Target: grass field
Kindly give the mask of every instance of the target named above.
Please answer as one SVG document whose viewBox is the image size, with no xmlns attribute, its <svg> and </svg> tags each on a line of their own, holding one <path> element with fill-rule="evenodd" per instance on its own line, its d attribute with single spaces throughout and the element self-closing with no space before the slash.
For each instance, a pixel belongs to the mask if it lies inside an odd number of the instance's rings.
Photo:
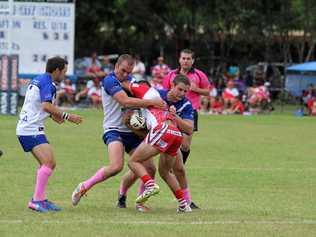
<svg viewBox="0 0 316 237">
<path fill-rule="evenodd" d="M 154 210 L 150 213 L 137 213 L 134 208 L 137 186 L 133 187 L 128 196 L 128 208 L 124 210 L 115 208 L 118 187 L 120 178 L 123 173 L 93 188 L 75 209 L 70 202 L 71 193 L 78 183 L 92 175 L 99 167 L 107 162 L 106 148 L 101 140 L 102 132 L 102 112 L 94 110 L 78 111 L 86 119 L 80 127 L 68 123 L 60 126 L 49 120 L 46 131 L 50 142 L 54 146 L 57 163 L 57 168 L 49 183 L 48 196 L 63 208 L 63 212 L 43 214 L 34 213 L 25 207 L 33 192 L 36 163 L 32 156 L 23 152 L 15 136 L 16 117 L 8 116 L 0 116 L 0 147 L 5 153 L 0 159 L 0 236 L 159 236 L 316 236 L 316 119 L 307 117 L 297 118 L 288 113 L 277 113 L 267 116 L 201 116 L 199 132 L 194 136 L 191 155 L 187 167 L 193 199 L 203 209 L 187 214 L 176 214 L 177 205 L 168 189 L 161 179 L 156 179 L 161 187 L 161 193 L 151 199 L 149 204 Z"/>
</svg>

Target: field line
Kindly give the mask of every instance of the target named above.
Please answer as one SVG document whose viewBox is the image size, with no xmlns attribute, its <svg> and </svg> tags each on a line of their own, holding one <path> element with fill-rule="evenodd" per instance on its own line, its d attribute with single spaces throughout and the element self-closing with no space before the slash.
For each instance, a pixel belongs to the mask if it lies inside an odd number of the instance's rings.
<svg viewBox="0 0 316 237">
<path fill-rule="evenodd" d="M 278 172 L 282 171 L 287 172 L 296 172 L 311 171 L 316 171 L 316 168 L 311 167 L 305 168 L 263 168 L 255 167 L 251 168 L 243 167 L 231 167 L 233 168 L 221 167 L 204 166 L 202 167 L 186 167 L 187 170 L 197 170 L 201 169 L 214 170 L 222 170 L 241 171 L 263 171 L 263 172 L 267 171 L 269 172 L 274 171 Z"/>
<path fill-rule="evenodd" d="M 0 220 L 0 224 L 10 224 L 15 225 L 28 224 L 91 224 L 109 224 L 120 225 L 124 224 L 135 225 L 207 225 L 240 225 L 244 224 L 257 225 L 316 225 L 316 220 L 264 220 L 260 221 L 252 220 L 225 220 L 203 221 L 186 222 L 180 221 L 182 222 L 174 221 L 140 221 L 142 220 L 136 221 L 110 221 L 99 219 L 94 219 L 88 218 L 90 219 L 68 220 L 52 220 L 34 221 L 28 222 L 30 221 L 16 220 Z"/>
</svg>

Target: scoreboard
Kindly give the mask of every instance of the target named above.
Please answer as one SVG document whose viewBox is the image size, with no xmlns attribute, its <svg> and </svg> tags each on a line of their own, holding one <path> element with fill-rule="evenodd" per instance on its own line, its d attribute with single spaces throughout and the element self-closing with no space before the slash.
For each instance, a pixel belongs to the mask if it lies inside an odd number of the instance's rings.
<svg viewBox="0 0 316 237">
<path fill-rule="evenodd" d="M 75 6 L 74 1 L 57 0 L 53 1 L 13 1 L 11 6 L 8 1 L 0 0 L 0 55 L 5 54 L 14 54 L 19 56 L 19 74 L 40 74 L 44 72 L 47 59 L 54 56 L 60 56 L 64 58 L 69 62 L 68 69 L 68 75 L 73 75 L 74 50 Z"/>
</svg>

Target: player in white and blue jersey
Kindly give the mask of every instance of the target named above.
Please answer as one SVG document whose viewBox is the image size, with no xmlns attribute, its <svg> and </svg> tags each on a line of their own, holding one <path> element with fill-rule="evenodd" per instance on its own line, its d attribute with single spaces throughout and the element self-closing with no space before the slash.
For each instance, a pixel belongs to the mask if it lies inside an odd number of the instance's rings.
<svg viewBox="0 0 316 237">
<path fill-rule="evenodd" d="M 175 117 L 179 130 L 189 135 L 192 134 L 194 125 L 194 112 L 191 103 L 185 96 L 190 87 L 190 82 L 186 76 L 182 75 L 177 75 L 173 82 L 173 87 L 169 90 L 158 90 L 162 99 L 171 107 L 173 107 L 174 111 L 176 115 Z M 181 152 L 178 152 L 174 166 L 173 170 L 182 189 L 185 198 L 192 208 L 197 208 L 197 206 L 192 202 L 189 189 L 185 170 L 181 156 Z M 122 177 L 120 188 L 120 194 L 117 206 L 122 208 L 126 207 L 126 198 L 128 190 L 137 179 L 137 177 L 130 171 Z M 144 212 L 148 211 L 147 207 L 143 205 L 137 204 L 135 208 L 139 211 Z M 162 154 L 159 162 L 163 168 L 163 163 L 167 158 Z M 160 174 L 163 178 L 166 175 L 160 167 Z M 143 192 L 144 188 L 143 187 L 139 189 L 139 193 Z"/>
<path fill-rule="evenodd" d="M 36 77 L 31 81 L 27 89 L 24 103 L 19 116 L 19 120 L 17 125 L 16 132 L 20 143 L 25 152 L 31 152 L 40 165 L 37 171 L 35 189 L 34 194 L 27 206 L 31 209 L 39 212 L 56 211 L 62 210 L 56 205 L 48 200 L 46 196 L 46 188 L 49 176 L 52 174 L 56 164 L 54 157 L 52 148 L 45 135 L 45 130 L 44 121 L 50 116 L 56 123 L 62 123 L 66 120 L 77 124 L 81 123 L 82 119 L 80 116 L 73 114 L 69 114 L 62 111 L 53 104 L 56 93 L 55 81 L 57 83 L 61 81 L 65 76 L 67 69 L 68 62 L 62 58 L 59 57 L 49 58 L 46 65 L 46 73 Z"/>
<path fill-rule="evenodd" d="M 117 174 L 123 169 L 124 161 L 124 151 L 131 154 L 141 141 L 139 138 L 126 127 L 122 120 L 123 108 L 145 108 L 150 106 L 154 106 L 160 108 L 164 108 L 165 102 L 160 99 L 145 100 L 129 97 L 122 87 L 122 83 L 127 80 L 131 80 L 130 74 L 132 71 L 135 64 L 133 57 L 127 54 L 124 54 L 119 57 L 115 67 L 114 72 L 105 77 L 102 82 L 102 100 L 104 115 L 103 127 L 104 131 L 103 139 L 108 148 L 109 165 L 101 168 L 91 177 L 77 186 L 72 195 L 72 205 L 77 205 L 83 195 L 96 184 L 104 181 Z M 155 167 L 150 162 L 147 167 Z M 151 173 L 153 171 L 147 170 Z"/>
</svg>

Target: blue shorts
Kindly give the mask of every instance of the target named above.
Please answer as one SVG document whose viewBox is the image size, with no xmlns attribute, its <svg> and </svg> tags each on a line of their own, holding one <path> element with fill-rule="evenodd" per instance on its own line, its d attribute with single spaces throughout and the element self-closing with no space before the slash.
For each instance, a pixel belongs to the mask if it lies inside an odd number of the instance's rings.
<svg viewBox="0 0 316 237">
<path fill-rule="evenodd" d="M 103 136 L 103 139 L 104 143 L 108 145 L 110 143 L 114 141 L 120 141 L 124 146 L 126 154 L 127 153 L 128 153 L 137 147 L 142 141 L 138 136 L 133 133 L 129 132 L 120 132 L 116 130 L 106 132 Z"/>
<path fill-rule="evenodd" d="M 41 144 L 48 143 L 49 145 L 49 143 L 45 135 L 44 134 L 40 134 L 40 135 L 21 136 L 18 136 L 18 139 L 23 148 L 24 151 L 26 152 L 30 152 L 36 146 Z"/>
</svg>

